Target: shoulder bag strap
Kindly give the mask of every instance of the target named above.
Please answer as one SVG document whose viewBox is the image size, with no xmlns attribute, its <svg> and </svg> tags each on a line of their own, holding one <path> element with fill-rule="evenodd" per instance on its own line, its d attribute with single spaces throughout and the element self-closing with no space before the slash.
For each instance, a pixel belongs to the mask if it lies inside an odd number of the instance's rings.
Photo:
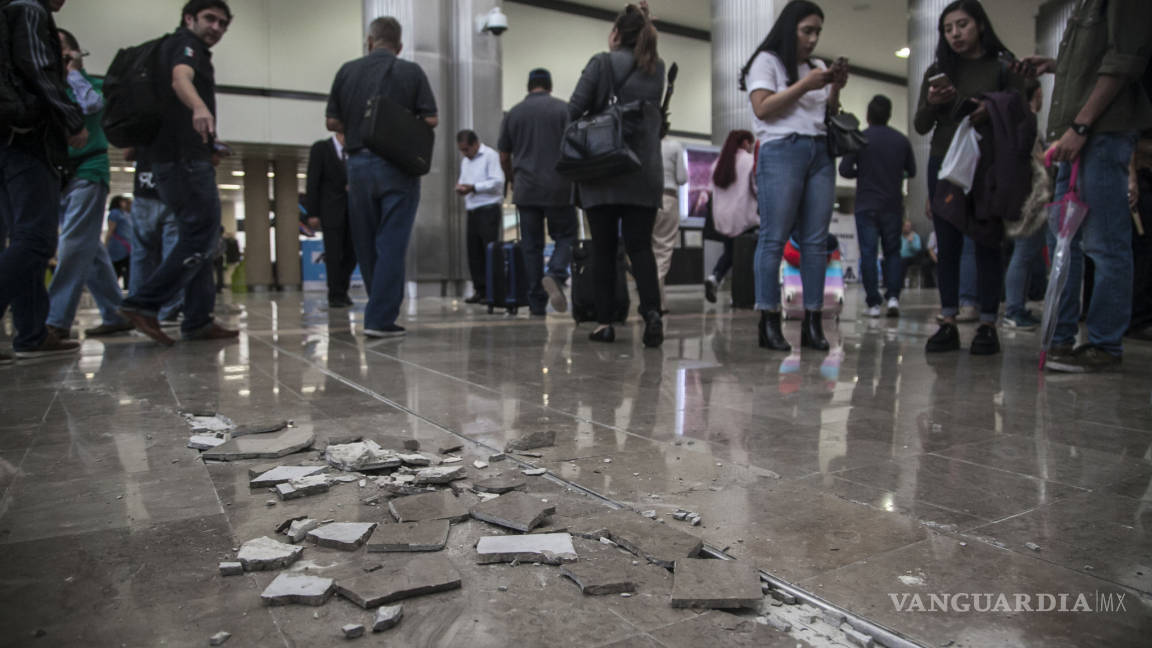
<svg viewBox="0 0 1152 648">
<path fill-rule="evenodd" d="M 390 77 L 397 61 L 398 57 L 394 55 L 394 57 L 385 73 L 380 78 L 377 83 L 376 89 L 373 96 L 378 96 L 382 94 L 384 82 Z"/>
<path fill-rule="evenodd" d="M 627 75 L 617 84 L 615 80 L 615 75 L 610 52 L 604 56 L 604 63 L 607 69 L 607 77 L 609 81 L 609 94 L 604 107 L 617 103 L 619 91 L 621 90 L 636 70 L 637 66 L 634 62 Z"/>
</svg>

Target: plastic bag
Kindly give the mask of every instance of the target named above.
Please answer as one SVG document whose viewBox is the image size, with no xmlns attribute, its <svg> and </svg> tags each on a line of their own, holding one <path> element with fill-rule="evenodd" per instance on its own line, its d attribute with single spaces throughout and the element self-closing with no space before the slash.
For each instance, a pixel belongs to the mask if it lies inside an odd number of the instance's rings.
<svg viewBox="0 0 1152 648">
<path fill-rule="evenodd" d="M 940 168 L 938 178 L 949 182 L 963 191 L 966 195 L 971 191 L 980 157 L 979 143 L 981 138 L 972 125 L 969 117 L 965 116 L 959 124 Z"/>
<path fill-rule="evenodd" d="M 1060 300 L 1068 279 L 1072 240 L 1079 229 L 1089 211 L 1089 207 L 1078 198 L 1077 183 L 1080 163 L 1078 159 L 1072 165 L 1068 189 L 1062 199 L 1050 205 L 1050 224 L 1055 229 L 1057 243 L 1052 259 L 1049 282 L 1047 287 L 1040 331 L 1042 348 L 1038 367 L 1043 370 L 1059 318 Z M 1049 165 L 1052 156 L 1049 152 Z"/>
</svg>

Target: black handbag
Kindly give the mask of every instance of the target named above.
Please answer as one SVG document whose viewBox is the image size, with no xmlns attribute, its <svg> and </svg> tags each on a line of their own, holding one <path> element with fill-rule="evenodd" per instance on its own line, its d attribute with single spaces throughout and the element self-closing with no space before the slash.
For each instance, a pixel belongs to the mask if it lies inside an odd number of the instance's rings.
<svg viewBox="0 0 1152 648">
<path fill-rule="evenodd" d="M 378 87 L 376 96 L 368 100 L 361 128 L 361 136 L 364 144 L 370 151 L 398 167 L 406 173 L 416 176 L 426 175 L 430 170 L 434 144 L 434 130 L 424 120 L 380 92 Z M 381 85 L 391 74 L 396 62 L 395 58 L 382 78 Z"/>
<path fill-rule="evenodd" d="M 561 143 L 560 157 L 555 170 L 563 176 L 574 181 L 583 181 L 622 175 L 635 171 L 641 167 L 641 161 L 627 141 L 643 118 L 643 103 L 638 101 L 621 104 L 618 100 L 618 92 L 635 70 L 634 66 L 618 86 L 615 82 L 610 59 L 607 55 L 602 59 L 606 68 L 611 90 L 606 107 L 598 113 L 586 115 L 570 123 L 566 128 Z"/>
<path fill-rule="evenodd" d="M 859 153 L 868 143 L 867 137 L 859 130 L 860 124 L 858 118 L 851 113 L 842 112 L 835 114 L 826 114 L 825 124 L 827 128 L 827 140 L 830 155 L 835 158 L 848 154 Z"/>
</svg>

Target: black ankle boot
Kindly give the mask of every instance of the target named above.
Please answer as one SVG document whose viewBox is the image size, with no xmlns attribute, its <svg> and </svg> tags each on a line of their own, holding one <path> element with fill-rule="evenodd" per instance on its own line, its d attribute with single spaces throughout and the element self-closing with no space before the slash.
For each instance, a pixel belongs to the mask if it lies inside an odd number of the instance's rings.
<svg viewBox="0 0 1152 648">
<path fill-rule="evenodd" d="M 761 311 L 761 317 L 758 328 L 759 334 L 759 346 L 763 348 L 779 351 L 791 351 L 792 347 L 783 336 L 781 328 L 781 313 L 778 311 Z"/>
<path fill-rule="evenodd" d="M 589 334 L 589 339 L 593 341 L 610 343 L 615 341 L 614 327 L 610 325 L 608 325 L 603 328 L 594 331 Z"/>
<path fill-rule="evenodd" d="M 654 310 L 648 312 L 644 315 L 645 325 L 643 335 L 643 343 L 645 347 L 653 348 L 661 346 L 664 338 L 662 320 L 660 312 Z"/>
<path fill-rule="evenodd" d="M 829 350 L 830 346 L 825 336 L 822 327 L 822 313 L 818 311 L 810 311 L 806 310 L 802 326 L 801 337 L 801 346 L 821 351 Z"/>
</svg>

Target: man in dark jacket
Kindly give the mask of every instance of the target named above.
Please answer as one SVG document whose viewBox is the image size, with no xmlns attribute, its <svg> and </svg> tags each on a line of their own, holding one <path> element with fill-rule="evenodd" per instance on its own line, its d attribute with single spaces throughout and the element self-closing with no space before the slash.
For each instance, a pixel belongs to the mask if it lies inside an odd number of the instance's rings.
<svg viewBox="0 0 1152 648">
<path fill-rule="evenodd" d="M 343 133 L 334 133 L 332 137 L 313 143 L 309 156 L 306 199 L 310 226 L 319 226 L 323 233 L 324 255 L 328 288 L 328 304 L 330 308 L 345 308 L 354 305 L 348 294 L 351 274 L 357 264 L 348 223 L 348 182 L 346 166 L 347 162 Z"/>
<path fill-rule="evenodd" d="M 1152 55 L 1152 4 L 1146 0 L 1081 0 L 1068 23 L 1057 60 L 1037 56 L 1024 59 L 1019 66 L 1034 74 L 1056 73 L 1047 136 L 1055 143 L 1049 151 L 1052 158 L 1061 163 L 1055 192 L 1057 201 L 1068 191 L 1073 161 L 1080 161 L 1078 193 L 1090 210 L 1074 239 L 1067 283 L 1060 300 L 1059 320 L 1046 365 L 1049 370 L 1078 373 L 1112 370 L 1120 367 L 1123 349 L 1122 338 L 1131 321 L 1133 267 L 1130 210 L 1126 196 L 1129 166 L 1139 132 L 1152 127 L 1152 102 L 1140 83 Z M 1092 297 L 1086 317 L 1086 344 L 1073 348 L 1079 328 L 1080 298 L 1084 254 L 1094 261 L 1095 271 Z"/>
<path fill-rule="evenodd" d="M 49 302 L 44 280 L 47 265 L 56 250 L 60 178 L 55 168 L 67 161 L 67 145 L 79 150 L 87 144 L 88 134 L 80 108 L 68 98 L 60 43 L 51 13 L 61 10 L 66 0 L 14 0 L 2 4 L 4 37 L 0 39 L 0 78 L 5 98 L 0 129 L 0 216 L 10 237 L 10 244 L 0 255 L 0 314 L 11 304 L 16 334 L 12 344 L 17 358 L 30 358 L 76 352 L 79 343 L 60 339 L 45 328 Z M 12 357 L 0 350 L 0 362 L 11 362 Z"/>
</svg>

